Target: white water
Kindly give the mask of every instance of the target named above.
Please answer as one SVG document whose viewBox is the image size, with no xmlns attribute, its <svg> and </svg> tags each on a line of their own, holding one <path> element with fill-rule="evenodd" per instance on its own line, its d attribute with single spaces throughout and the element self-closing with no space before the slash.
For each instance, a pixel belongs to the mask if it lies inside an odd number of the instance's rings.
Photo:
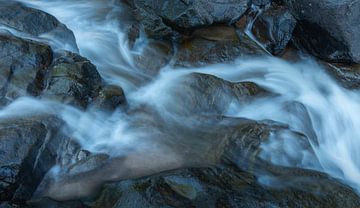
<svg viewBox="0 0 360 208">
<path fill-rule="evenodd" d="M 129 101 L 129 105 L 138 105 L 145 104 L 160 112 L 165 117 L 177 117 L 171 111 L 171 106 L 175 105 L 171 89 L 178 87 L 177 82 L 185 75 L 195 71 L 214 75 L 233 82 L 244 81 L 253 81 L 279 96 L 263 99 L 259 99 L 245 106 L 239 106 L 235 103 L 227 107 L 227 116 L 242 117 L 257 120 L 268 119 L 288 124 L 291 130 L 303 133 L 309 138 L 320 165 L 315 166 L 310 162 L 311 158 L 290 135 L 281 135 L 285 138 L 271 138 L 272 142 L 263 144 L 263 156 L 276 164 L 292 166 L 284 156 L 275 154 L 274 148 L 283 148 L 290 156 L 300 158 L 303 162 L 300 166 L 324 171 L 332 176 L 343 180 L 360 192 L 360 118 L 358 114 L 360 110 L 360 99 L 359 92 L 346 90 L 341 87 L 326 74 L 324 70 L 313 61 L 309 60 L 296 63 L 290 63 L 274 58 L 266 58 L 239 60 L 233 64 L 216 65 L 198 69 L 174 70 L 166 68 L 150 84 L 142 85 L 141 80 L 145 76 L 136 70 L 131 58 L 132 52 L 127 48 L 125 32 L 120 29 L 125 26 L 121 24 L 122 19 L 117 18 L 116 14 L 124 12 L 120 6 L 112 1 L 88 0 L 69 1 L 23 0 L 24 2 L 48 12 L 64 23 L 74 32 L 81 55 L 90 59 L 97 67 L 103 77 L 109 82 L 124 87 Z M 1 112 L 0 116 L 15 116 L 8 112 L 16 112 L 21 115 L 32 110 L 59 112 L 62 117 L 72 128 L 71 135 L 75 137 L 85 149 L 101 152 L 105 151 L 114 154 L 124 154 L 123 149 L 135 148 L 139 144 L 151 144 L 151 141 L 143 142 L 149 129 L 145 131 L 127 127 L 135 120 L 144 118 L 134 118 L 128 117 L 121 112 L 117 112 L 110 116 L 105 116 L 100 112 L 85 112 L 59 104 L 54 105 L 28 98 L 24 98 L 17 101 Z M 294 101 L 303 104 L 307 110 L 308 114 L 304 111 L 288 110 L 287 105 Z M 278 143 L 279 139 L 287 140 L 283 146 Z"/>
</svg>

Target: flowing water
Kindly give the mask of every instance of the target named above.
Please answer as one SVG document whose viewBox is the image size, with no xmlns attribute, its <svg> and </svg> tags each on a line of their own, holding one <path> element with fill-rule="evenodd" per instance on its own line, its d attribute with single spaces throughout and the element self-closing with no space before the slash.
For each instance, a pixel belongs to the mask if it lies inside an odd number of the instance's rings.
<svg viewBox="0 0 360 208">
<path fill-rule="evenodd" d="M 360 118 L 358 114 L 360 110 L 360 99 L 359 92 L 346 90 L 340 86 L 313 60 L 307 59 L 295 63 L 291 63 L 272 57 L 255 58 L 238 60 L 232 64 L 220 64 L 201 68 L 185 69 L 173 69 L 167 66 L 150 83 L 147 76 L 136 69 L 132 57 L 135 52 L 128 49 L 125 30 L 127 19 L 127 13 L 120 4 L 110 0 L 79 0 L 75 1 L 53 0 L 22 0 L 22 2 L 52 14 L 69 27 L 74 32 L 81 55 L 91 60 L 97 67 L 99 71 L 106 81 L 124 88 L 130 106 L 137 106 L 146 105 L 152 110 L 160 112 L 162 119 L 175 120 L 181 123 L 181 118 L 172 111 L 172 106 L 176 105 L 171 89 L 180 87 L 179 80 L 186 75 L 195 72 L 211 74 L 232 82 L 252 81 L 278 96 L 255 100 L 245 106 L 233 103 L 226 107 L 226 116 L 259 120 L 272 120 L 287 124 L 289 128 L 307 136 L 314 151 L 317 163 L 312 163 L 313 158 L 305 152 L 291 135 L 286 134 L 274 136 L 267 142 L 262 145 L 262 156 L 276 165 L 295 166 L 283 155 L 278 155 L 276 149 L 284 149 L 288 154 L 302 161 L 298 166 L 326 172 L 332 176 L 343 180 L 360 192 Z M 62 104 L 22 97 L 0 112 L 0 117 L 19 116 L 33 112 L 44 112 L 57 114 L 65 120 L 70 128 L 68 133 L 79 141 L 84 148 L 94 152 L 104 152 L 114 155 L 123 155 L 135 149 L 135 152 L 159 150 L 154 155 L 167 155 L 167 160 L 169 164 L 175 161 L 179 162 L 176 153 L 163 147 L 159 141 L 146 140 L 149 134 L 166 137 L 165 133 L 159 128 L 134 128 L 133 124 L 147 119 L 156 122 L 156 118 L 133 117 L 119 110 L 111 115 L 91 110 L 85 112 Z M 291 101 L 302 104 L 306 110 L 299 108 L 286 108 Z M 143 164 L 153 165 L 151 161 L 147 161 Z M 146 44 L 146 40 L 139 41 Z M 285 139 L 285 143 L 278 142 Z"/>
</svg>

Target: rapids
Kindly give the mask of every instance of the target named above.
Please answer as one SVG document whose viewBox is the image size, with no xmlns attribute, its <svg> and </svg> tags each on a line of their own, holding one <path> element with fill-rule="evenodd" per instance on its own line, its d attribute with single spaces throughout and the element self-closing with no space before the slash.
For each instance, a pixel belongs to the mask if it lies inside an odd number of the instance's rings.
<svg viewBox="0 0 360 208">
<path fill-rule="evenodd" d="M 297 62 L 288 62 L 272 57 L 245 58 L 230 64 L 219 64 L 200 68 L 186 69 L 174 69 L 170 67 L 163 68 L 157 77 L 151 79 L 135 67 L 132 56 L 138 52 L 128 49 L 125 29 L 127 20 L 127 11 L 123 11 L 121 4 L 113 0 L 104 1 L 100 0 L 52 0 L 22 0 L 22 2 L 32 7 L 38 8 L 53 15 L 66 25 L 74 32 L 81 55 L 91 60 L 97 67 L 100 73 L 107 82 L 120 86 L 125 90 L 129 105 L 147 105 L 153 110 L 158 111 L 165 120 L 175 120 L 181 123 L 184 118 L 173 112 L 171 106 L 175 105 L 172 90 L 177 87 L 182 87 L 176 82 L 184 76 L 193 72 L 199 72 L 213 75 L 232 82 L 245 81 L 252 81 L 278 96 L 255 100 L 245 106 L 240 106 L 235 102 L 226 107 L 226 116 L 259 120 L 274 120 L 288 125 L 290 129 L 300 132 L 308 137 L 316 157 L 309 156 L 290 135 L 281 135 L 282 138 L 272 138 L 269 142 L 262 144 L 262 156 L 273 163 L 286 166 L 296 166 L 325 172 L 332 176 L 344 181 L 360 192 L 360 118 L 357 113 L 360 112 L 360 99 L 359 92 L 345 89 L 329 76 L 325 70 L 309 57 Z M 110 115 L 90 109 L 85 112 L 62 104 L 30 98 L 20 98 L 9 106 L 1 110 L 0 117 L 19 116 L 30 113 L 43 112 L 58 114 L 69 125 L 68 134 L 79 141 L 83 148 L 95 152 L 103 152 L 113 155 L 126 155 L 129 149 L 146 150 L 153 148 L 162 148 L 160 144 L 156 144 L 144 139 L 148 133 L 163 133 L 161 129 L 145 129 L 129 128 L 130 124 L 145 118 L 140 116 L 133 118 L 120 110 Z M 295 108 L 287 108 L 289 102 L 296 102 L 305 106 L 306 110 Z M 291 156 L 300 159 L 302 164 L 293 164 L 286 158 Z M 143 38 L 137 42 L 140 50 L 147 40 Z M 276 150 L 282 148 L 288 154 L 279 156 Z M 305 122 L 308 118 L 312 122 Z"/>
</svg>

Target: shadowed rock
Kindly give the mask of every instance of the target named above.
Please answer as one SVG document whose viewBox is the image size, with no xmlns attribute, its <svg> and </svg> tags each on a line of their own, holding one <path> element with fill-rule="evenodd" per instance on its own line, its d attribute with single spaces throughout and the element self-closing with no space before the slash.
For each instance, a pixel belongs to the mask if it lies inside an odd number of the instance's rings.
<svg viewBox="0 0 360 208">
<path fill-rule="evenodd" d="M 51 49 L 49 46 L 29 40 L 22 39 L 8 35 L 0 34 L 0 68 L 1 90 L 1 95 L 2 103 L 5 104 L 10 100 L 26 94 L 27 93 L 34 94 L 38 94 L 40 89 L 43 88 L 44 82 L 44 78 L 42 74 L 44 73 L 51 63 L 53 54 Z"/>
<path fill-rule="evenodd" d="M 306 0 L 302 1 L 292 0 L 286 0 L 284 1 L 292 13 L 298 20 L 298 24 L 295 30 L 294 37 L 294 42 L 301 48 L 305 49 L 311 54 L 327 61 L 336 62 L 344 62 L 348 63 L 355 62 L 360 63 L 360 48 L 359 44 L 360 38 L 359 34 L 360 30 L 360 22 L 358 21 L 360 17 L 360 2 L 351 0 L 338 1 L 334 0 Z"/>
<path fill-rule="evenodd" d="M 23 4 L 12 1 L 0 0 L 0 26 L 4 26 L 16 32 L 24 33 L 29 37 L 34 37 L 42 39 L 45 41 L 51 40 L 53 37 L 55 41 L 61 42 L 66 48 L 74 51 L 78 51 L 75 38 L 73 32 L 67 28 L 64 24 L 60 23 L 56 18 L 49 14 L 40 10 L 35 9 L 27 7 Z"/>
</svg>

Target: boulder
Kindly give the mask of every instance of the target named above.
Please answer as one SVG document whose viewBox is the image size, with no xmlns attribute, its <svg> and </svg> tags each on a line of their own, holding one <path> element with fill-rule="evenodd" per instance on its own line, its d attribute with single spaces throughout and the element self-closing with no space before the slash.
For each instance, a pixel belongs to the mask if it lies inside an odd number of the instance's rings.
<svg viewBox="0 0 360 208">
<path fill-rule="evenodd" d="M 250 0 L 185 0 L 187 1 L 179 0 L 172 1 L 166 0 L 157 1 L 153 0 L 132 0 L 131 3 L 135 9 L 135 15 L 139 21 L 144 27 L 149 36 L 158 37 L 165 37 L 172 34 L 173 30 L 180 31 L 221 23 L 228 24 L 233 23 L 243 15 L 250 5 Z"/>
<path fill-rule="evenodd" d="M 55 39 L 54 43 L 55 42 L 60 42 L 63 44 L 63 48 L 71 50 L 77 52 L 78 50 L 73 32 L 67 28 L 64 24 L 60 23 L 56 18 L 49 14 L 40 10 L 28 7 L 18 2 L 12 1 L 0 0 L 0 26 L 3 26 L 9 28 L 18 32 L 26 34 L 30 37 L 42 38 L 46 41 L 47 40 Z"/>
<path fill-rule="evenodd" d="M 336 0 L 306 0 L 302 1 L 292 0 L 285 0 L 284 2 L 298 21 L 297 27 L 295 28 L 294 35 L 294 42 L 299 48 L 304 49 L 313 55 L 324 60 L 332 62 L 351 63 L 353 62 L 360 63 L 360 48 L 359 44 L 360 38 L 360 22 L 358 21 L 360 18 L 360 2 L 351 0 L 338 1 Z"/>
<path fill-rule="evenodd" d="M 209 64 L 221 63 L 234 61 L 236 58 L 249 56 L 252 55 L 264 55 L 265 53 L 263 49 L 242 32 L 236 31 L 233 27 L 223 26 L 212 26 L 196 30 L 195 30 L 192 37 L 182 41 L 178 47 L 177 52 L 175 55 L 175 66 L 188 67 L 201 66 Z"/>
<path fill-rule="evenodd" d="M 16 204 L 24 204 L 27 200 L 31 198 L 32 194 L 46 173 L 56 162 L 59 150 L 61 146 L 68 139 L 61 133 L 61 128 L 63 124 L 59 119 L 51 116 L 35 116 L 33 117 L 1 119 L 0 126 L 0 201 L 9 201 Z"/>
<path fill-rule="evenodd" d="M 74 53 L 66 51 L 62 51 L 57 53 L 52 64 L 49 68 L 46 77 L 46 86 L 41 93 L 40 96 L 44 98 L 61 101 L 61 102 L 74 105 L 80 107 L 85 108 L 92 104 L 108 109 L 114 109 L 120 105 L 126 103 L 124 92 L 120 87 L 108 85 L 103 81 L 95 66 L 89 60 Z"/>
<path fill-rule="evenodd" d="M 126 102 L 124 94 L 120 87 L 108 86 L 102 79 L 95 66 L 88 60 L 75 53 L 64 51 L 60 51 L 54 54 L 49 46 L 39 42 L 20 38 L 6 34 L 0 34 L 0 46 L 2 49 L 0 52 L 0 80 L 2 84 L 0 91 L 0 99 L 1 105 L 6 105 L 11 101 L 21 96 L 31 95 L 32 96 L 56 100 L 66 103 L 69 103 L 79 107 L 85 108 L 91 104 L 96 100 L 97 105 L 105 108 L 112 109 Z"/>
<path fill-rule="evenodd" d="M 41 93 L 41 97 L 45 97 L 51 99 L 55 99 L 65 103 L 70 103 L 82 107 L 86 107 L 98 94 L 101 88 L 102 84 L 102 79 L 95 66 L 88 60 L 80 56 L 80 55 L 69 52 L 64 51 L 57 55 L 48 71 L 46 78 L 46 86 Z"/>
<path fill-rule="evenodd" d="M 287 9 L 287 8 L 283 6 L 279 6 L 273 3 L 272 6 L 268 8 L 262 13 L 258 16 L 253 25 L 252 32 L 256 39 L 265 47 L 267 51 L 274 55 L 278 55 L 283 52 L 283 51 L 291 40 L 293 31 L 296 25 L 296 19 L 292 15 Z"/>
<path fill-rule="evenodd" d="M 43 88 L 44 82 L 43 74 L 50 65 L 52 61 L 53 54 L 51 48 L 47 45 L 37 42 L 18 38 L 10 35 L 0 34 L 0 67 L 1 91 L 1 95 L 2 104 L 6 104 L 8 101 L 28 93 L 36 95 Z"/>
</svg>

